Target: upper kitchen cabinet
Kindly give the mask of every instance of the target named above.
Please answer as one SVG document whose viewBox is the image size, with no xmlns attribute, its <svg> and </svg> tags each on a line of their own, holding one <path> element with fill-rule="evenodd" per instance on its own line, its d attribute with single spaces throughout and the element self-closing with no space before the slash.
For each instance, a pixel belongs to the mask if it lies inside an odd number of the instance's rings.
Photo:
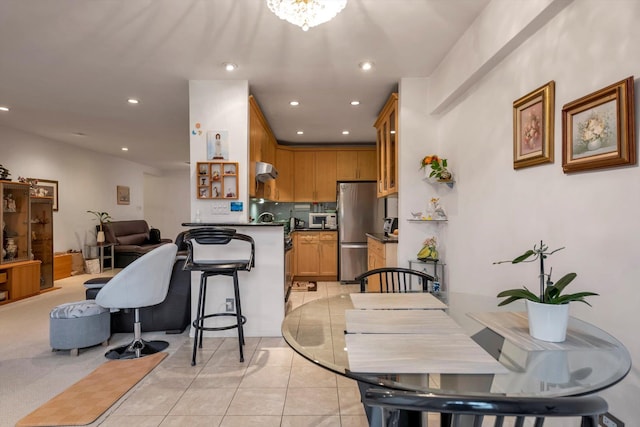
<svg viewBox="0 0 640 427">
<path fill-rule="evenodd" d="M 278 178 L 272 182 L 275 182 L 274 191 L 274 201 L 285 202 L 290 202 L 294 201 L 294 185 L 293 162 L 294 156 L 291 150 L 277 147 L 275 153 L 275 165 L 278 172 Z"/>
<path fill-rule="evenodd" d="M 370 181 L 377 180 L 377 170 L 376 153 L 375 149 L 359 149 L 355 150 L 341 149 L 337 151 L 337 181 Z"/>
<path fill-rule="evenodd" d="M 398 97 L 397 93 L 392 93 L 379 115 L 374 125 L 377 131 L 377 141 L 376 146 L 378 169 L 377 179 L 378 183 L 378 197 L 383 197 L 389 195 L 398 193 L 397 178 L 398 127 Z"/>
<path fill-rule="evenodd" d="M 271 198 L 267 196 L 275 192 L 274 185 L 276 184 L 272 180 L 265 183 L 257 183 L 255 177 L 256 162 L 263 162 L 275 164 L 277 142 L 257 102 L 253 96 L 249 96 L 249 150 L 250 154 L 249 175 L 249 181 L 250 185 L 249 192 L 250 197 L 260 197 Z"/>
<path fill-rule="evenodd" d="M 336 164 L 336 150 L 298 150 L 294 152 L 294 165 L 293 169 L 294 183 L 294 200 L 297 202 L 336 202 L 336 183 L 337 179 Z"/>
</svg>

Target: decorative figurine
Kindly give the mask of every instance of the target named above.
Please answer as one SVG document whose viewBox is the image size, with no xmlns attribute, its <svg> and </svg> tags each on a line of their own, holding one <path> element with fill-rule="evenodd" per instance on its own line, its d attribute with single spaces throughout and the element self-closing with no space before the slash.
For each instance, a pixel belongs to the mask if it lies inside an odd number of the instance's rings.
<svg viewBox="0 0 640 427">
<path fill-rule="evenodd" d="M 438 220 L 447 220 L 447 215 L 445 209 L 441 205 L 438 198 L 431 198 L 429 206 L 429 219 Z"/>
</svg>

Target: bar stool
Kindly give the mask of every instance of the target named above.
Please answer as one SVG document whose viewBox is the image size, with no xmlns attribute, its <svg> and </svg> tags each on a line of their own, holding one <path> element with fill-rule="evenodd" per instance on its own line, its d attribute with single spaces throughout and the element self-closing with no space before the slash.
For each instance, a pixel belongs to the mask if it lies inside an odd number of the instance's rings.
<svg viewBox="0 0 640 427">
<path fill-rule="evenodd" d="M 241 303 L 238 278 L 238 271 L 250 271 L 254 267 L 255 245 L 254 241 L 250 236 L 238 233 L 234 229 L 211 227 L 202 227 L 189 230 L 183 235 L 188 251 L 184 269 L 192 271 L 201 271 L 197 313 L 192 324 L 195 331 L 191 366 L 195 366 L 197 347 L 202 348 L 203 331 L 217 331 L 238 328 L 240 362 L 244 362 L 243 348 L 244 342 L 243 326 L 246 322 L 246 317 L 242 315 Z M 232 277 L 236 307 L 235 312 L 205 313 L 208 278 L 216 275 L 228 276 Z M 245 259 L 197 259 L 194 255 L 194 241 L 199 245 L 227 245 L 234 241 L 242 241 L 250 243 L 251 248 L 249 257 Z M 221 326 L 204 326 L 205 319 L 223 316 L 235 316 L 235 323 Z"/>
</svg>

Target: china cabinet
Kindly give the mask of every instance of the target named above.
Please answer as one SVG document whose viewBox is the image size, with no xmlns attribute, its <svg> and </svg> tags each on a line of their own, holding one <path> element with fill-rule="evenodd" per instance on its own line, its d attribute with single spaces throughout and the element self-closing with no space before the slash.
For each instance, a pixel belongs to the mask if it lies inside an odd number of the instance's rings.
<svg viewBox="0 0 640 427">
<path fill-rule="evenodd" d="M 210 162 L 197 162 L 196 177 L 197 181 L 196 183 L 197 199 L 238 199 L 238 162 L 214 161 Z"/>
<path fill-rule="evenodd" d="M 374 125 L 376 129 L 376 148 L 378 167 L 377 173 L 378 189 L 377 191 L 378 197 L 384 197 L 389 195 L 398 193 L 397 177 L 398 173 L 397 166 L 398 140 L 398 97 L 397 93 L 392 93 L 387 102 L 381 111 Z"/>
<path fill-rule="evenodd" d="M 2 196 L 2 212 L 0 215 L 2 222 L 2 256 L 0 259 L 0 264 L 30 260 L 31 253 L 30 222 L 29 184 L 4 181 L 0 183 L 0 188 Z"/>
<path fill-rule="evenodd" d="M 53 246 L 53 197 L 36 197 L 32 196 L 30 199 L 31 223 L 31 241 L 33 258 L 41 261 L 40 272 L 40 289 L 43 290 L 53 287 L 53 272 L 54 268 L 53 263 L 54 259 Z"/>
</svg>

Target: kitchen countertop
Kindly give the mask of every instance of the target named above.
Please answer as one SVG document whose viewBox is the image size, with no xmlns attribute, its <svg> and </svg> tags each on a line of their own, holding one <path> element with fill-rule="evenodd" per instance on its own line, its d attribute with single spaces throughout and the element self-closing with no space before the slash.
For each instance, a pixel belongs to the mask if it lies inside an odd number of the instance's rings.
<svg viewBox="0 0 640 427">
<path fill-rule="evenodd" d="M 297 228 L 293 230 L 292 231 L 292 232 L 301 231 L 307 232 L 312 231 L 333 231 L 337 232 L 337 228 L 332 229 L 328 228 L 323 229 L 319 228 Z"/>
<path fill-rule="evenodd" d="M 398 238 L 389 237 L 384 235 L 384 233 L 366 233 L 366 236 L 378 241 L 384 244 L 389 243 L 398 243 Z"/>
<path fill-rule="evenodd" d="M 235 226 L 255 226 L 259 227 L 266 226 L 283 226 L 286 224 L 277 222 L 261 223 L 218 223 L 213 223 L 203 222 L 197 223 L 191 222 L 182 223 L 182 226 L 187 227 L 205 227 L 212 226 L 216 227 Z"/>
</svg>

